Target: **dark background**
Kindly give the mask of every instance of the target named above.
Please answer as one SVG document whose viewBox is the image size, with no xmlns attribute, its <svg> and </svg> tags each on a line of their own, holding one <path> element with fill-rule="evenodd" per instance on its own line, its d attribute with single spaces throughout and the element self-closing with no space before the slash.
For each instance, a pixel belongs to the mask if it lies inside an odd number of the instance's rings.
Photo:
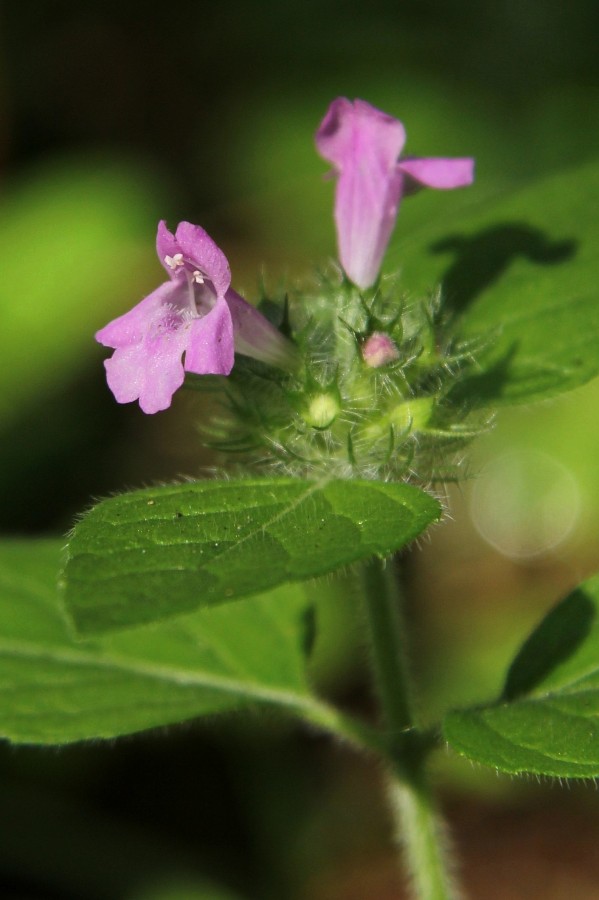
<svg viewBox="0 0 599 900">
<path fill-rule="evenodd" d="M 335 252 L 330 187 L 321 180 L 326 168 L 313 149 L 313 133 L 333 96 L 363 97 L 405 121 L 410 154 L 476 156 L 477 185 L 460 203 L 480 202 L 525 180 L 595 157 L 599 149 L 598 8 L 594 0 L 483 0 L 479 2 L 244 2 L 171 4 L 41 2 L 21 1 L 0 6 L 0 526 L 6 535 L 63 533 L 91 497 L 184 474 L 196 476 L 207 462 L 194 428 L 203 411 L 198 397 L 179 394 L 169 412 L 145 418 L 135 406 L 118 407 L 107 390 L 93 331 L 151 290 L 162 274 L 152 249 L 157 218 L 193 220 L 205 226 L 230 257 L 235 286 L 251 298 L 261 271 L 274 284 L 302 276 Z M 103 745 L 47 750 L 0 746 L 0 882 L 5 898 L 176 900 L 229 897 L 214 884 L 247 898 L 400 898 L 378 772 L 327 741 L 270 718 L 253 717 L 247 722 L 189 726 Z M 477 451 L 480 466 L 507 448 L 543 447 L 575 483 L 583 502 L 574 531 L 553 548 L 514 561 L 478 537 L 461 493 L 454 498 L 454 521 L 405 564 L 412 595 L 424 699 L 431 709 L 494 693 L 509 656 L 536 618 L 569 586 L 596 567 L 597 428 L 588 412 L 598 390 L 592 386 L 550 406 L 500 417 L 495 433 Z M 596 794 L 579 788 L 566 793 L 488 776 L 448 757 L 437 765 L 472 897 L 595 897 L 599 874 L 594 848 L 599 832 Z M 336 597 L 320 610 L 324 631 L 314 672 L 322 688 L 357 708 L 370 709 L 362 659 L 345 599 Z M 449 206 L 444 198 L 410 202 L 399 218 L 398 240 Z"/>
</svg>

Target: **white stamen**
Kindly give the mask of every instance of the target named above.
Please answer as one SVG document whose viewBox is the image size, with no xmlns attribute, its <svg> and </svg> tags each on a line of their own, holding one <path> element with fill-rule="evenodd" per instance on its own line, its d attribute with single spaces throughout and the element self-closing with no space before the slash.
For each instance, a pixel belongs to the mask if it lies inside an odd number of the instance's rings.
<svg viewBox="0 0 599 900">
<path fill-rule="evenodd" d="M 163 258 L 167 266 L 174 270 L 179 267 L 184 265 L 183 254 L 181 253 L 177 253 L 172 256 L 167 255 Z"/>
<path fill-rule="evenodd" d="M 199 284 L 204 284 L 204 277 L 202 273 L 198 270 L 194 270 L 193 275 L 193 281 Z"/>
</svg>

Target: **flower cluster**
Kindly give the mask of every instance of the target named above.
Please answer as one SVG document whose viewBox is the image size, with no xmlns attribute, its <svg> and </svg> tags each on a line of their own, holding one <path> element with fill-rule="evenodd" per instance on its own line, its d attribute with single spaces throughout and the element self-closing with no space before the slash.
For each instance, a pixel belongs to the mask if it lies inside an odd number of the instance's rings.
<svg viewBox="0 0 599 900">
<path fill-rule="evenodd" d="M 388 477 L 432 477 L 438 470 L 439 447 L 454 448 L 474 433 L 451 399 L 458 375 L 472 362 L 471 348 L 456 345 L 445 333 L 437 295 L 420 301 L 407 301 L 396 281 L 379 282 L 379 272 L 402 197 L 424 186 L 446 189 L 469 185 L 473 178 L 473 161 L 466 159 L 400 157 L 406 137 L 402 123 L 360 100 L 335 99 L 315 135 L 319 153 L 333 165 L 336 183 L 335 215 L 340 261 L 347 279 L 325 278 L 309 294 L 294 294 L 279 306 L 285 334 L 231 288 L 230 267 L 222 251 L 200 226 L 181 221 L 173 235 L 162 221 L 158 226 L 157 253 L 169 279 L 131 310 L 96 333 L 97 340 L 116 351 L 105 363 L 109 387 L 119 403 L 137 400 L 146 414 L 166 409 L 187 375 L 230 376 L 217 382 L 223 393 L 221 410 L 203 429 L 222 451 L 250 454 L 254 463 L 281 466 L 286 473 L 305 474 L 323 468 L 339 476 Z M 210 379 L 189 379 L 189 385 L 208 384 Z"/>
<path fill-rule="evenodd" d="M 225 255 L 201 227 L 182 221 L 173 235 L 161 221 L 157 233 L 157 253 L 170 278 L 136 306 L 97 332 L 96 340 L 116 351 L 105 363 L 108 385 L 119 403 L 138 401 L 143 412 L 154 413 L 169 407 L 174 392 L 184 383 L 185 373 L 229 375 L 233 367 L 235 351 L 285 369 L 292 369 L 296 361 L 294 347 L 260 313 L 231 288 L 231 272 Z M 319 152 L 332 163 L 338 178 L 335 208 L 340 260 L 349 279 L 360 288 L 368 288 L 375 282 L 394 223 L 402 196 L 420 185 L 447 189 L 471 183 L 474 174 L 471 159 L 398 159 L 406 139 L 402 123 L 362 101 L 339 98 L 332 103 L 315 136 Z M 394 351 L 387 348 L 384 335 L 373 336 L 364 349 L 364 358 L 369 365 L 381 365 L 393 358 Z"/>
</svg>

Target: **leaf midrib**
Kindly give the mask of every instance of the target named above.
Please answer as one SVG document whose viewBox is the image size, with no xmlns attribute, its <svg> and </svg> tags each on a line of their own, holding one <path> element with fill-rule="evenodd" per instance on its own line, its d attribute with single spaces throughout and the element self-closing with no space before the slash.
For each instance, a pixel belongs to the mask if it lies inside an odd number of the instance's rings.
<svg viewBox="0 0 599 900">
<path fill-rule="evenodd" d="M 247 533 L 242 537 L 230 543 L 220 552 L 214 554 L 211 558 L 210 562 L 216 559 L 221 560 L 230 552 L 237 549 L 247 541 L 252 539 L 262 532 L 266 531 L 273 525 L 292 513 L 316 491 L 321 489 L 331 481 L 331 477 L 323 477 L 317 481 L 309 483 L 305 491 L 299 495 L 269 519 Z M 92 550 L 76 550 L 74 555 L 69 552 L 69 560 L 74 558 L 79 554 L 84 554 L 96 557 L 110 555 L 124 552 L 118 546 L 114 548 L 103 546 L 100 555 Z M 195 543 L 186 538 L 169 542 L 162 541 L 154 542 L 158 545 L 164 547 L 181 546 Z M 159 566 L 158 571 L 183 571 L 193 567 L 180 565 L 172 567 Z M 155 519 L 151 521 L 171 523 L 173 519 Z M 210 540 L 197 541 L 199 545 L 212 543 Z M 132 547 L 129 552 L 139 552 L 141 548 Z M 192 513 L 185 518 L 190 518 L 197 514 Z M 107 576 L 106 581 L 115 576 Z M 223 512 L 235 512 L 226 510 Z"/>
<path fill-rule="evenodd" d="M 111 669 L 127 674 L 140 676 L 184 687 L 192 687 L 208 689 L 295 709 L 322 708 L 323 704 L 307 692 L 305 694 L 288 689 L 268 688 L 254 682 L 242 681 L 225 676 L 203 673 L 145 662 L 140 659 L 134 662 L 117 654 L 103 654 L 95 656 L 69 648 L 49 648 L 41 649 L 36 645 L 25 641 L 8 643 L 0 640 L 0 657 L 5 656 L 28 659 L 33 659 L 82 667 Z"/>
</svg>

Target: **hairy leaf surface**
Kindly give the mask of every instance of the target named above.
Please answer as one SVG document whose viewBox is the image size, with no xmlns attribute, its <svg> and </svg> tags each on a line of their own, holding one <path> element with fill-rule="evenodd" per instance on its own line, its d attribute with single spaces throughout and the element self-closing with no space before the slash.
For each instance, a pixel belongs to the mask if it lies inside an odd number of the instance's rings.
<svg viewBox="0 0 599 900">
<path fill-rule="evenodd" d="M 460 386 L 460 398 L 474 405 L 499 402 L 516 403 L 552 396 L 584 383 L 599 373 L 599 257 L 599 163 L 592 163 L 552 176 L 500 197 L 462 208 L 454 217 L 446 216 L 401 242 L 388 255 L 386 269 L 401 269 L 402 282 L 413 297 L 428 293 L 441 284 L 447 307 L 455 313 L 454 334 L 460 339 L 480 338 L 487 345 L 476 353 L 480 371 Z"/>
<path fill-rule="evenodd" d="M 402 484 L 352 481 L 319 482 L 287 478 L 255 478 L 236 481 L 204 481 L 137 491 L 102 501 L 79 522 L 69 543 L 64 579 L 67 606 L 81 634 L 97 633 L 161 619 L 266 590 L 277 585 L 318 576 L 376 554 L 387 555 L 401 548 L 440 516 L 439 503 L 419 489 Z"/>
<path fill-rule="evenodd" d="M 227 604 L 153 626 L 145 626 L 100 639 L 75 640 L 63 612 L 56 584 L 62 545 L 55 541 L 17 541 L 0 543 L 0 735 L 16 742 L 55 744 L 94 738 L 107 738 L 255 704 L 281 708 L 309 717 L 319 702 L 309 694 L 304 675 L 304 654 L 306 598 L 299 585 L 286 585 L 266 594 L 253 597 L 242 604 Z"/>
<path fill-rule="evenodd" d="M 550 612 L 525 643 L 510 667 L 502 696 L 498 702 L 476 709 L 453 712 L 445 719 L 444 733 L 451 746 L 464 756 L 506 772 L 518 774 L 527 772 L 562 777 L 599 777 L 599 575 L 583 584 Z"/>
</svg>

